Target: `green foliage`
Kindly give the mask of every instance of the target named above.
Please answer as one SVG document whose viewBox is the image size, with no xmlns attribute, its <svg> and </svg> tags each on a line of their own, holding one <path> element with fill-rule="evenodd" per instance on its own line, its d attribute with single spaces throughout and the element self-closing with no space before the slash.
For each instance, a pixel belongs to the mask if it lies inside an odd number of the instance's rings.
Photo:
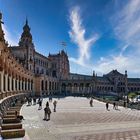
<svg viewBox="0 0 140 140">
<path fill-rule="evenodd" d="M 135 98 L 137 95 L 137 93 L 132 92 L 128 94 L 128 98 Z"/>
</svg>

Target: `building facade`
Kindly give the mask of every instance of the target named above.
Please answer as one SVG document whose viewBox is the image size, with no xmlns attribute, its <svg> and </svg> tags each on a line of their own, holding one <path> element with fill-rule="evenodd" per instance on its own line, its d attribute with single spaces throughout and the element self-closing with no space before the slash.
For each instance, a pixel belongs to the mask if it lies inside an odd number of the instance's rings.
<svg viewBox="0 0 140 140">
<path fill-rule="evenodd" d="M 104 93 L 105 92 L 114 92 L 119 94 L 117 95 L 122 95 L 126 94 L 130 91 L 140 91 L 140 78 L 128 78 L 126 70 L 124 74 L 120 73 L 116 70 L 113 70 L 107 74 L 102 76 L 97 76 L 93 70 L 93 75 L 86 75 L 76 74 L 70 73 L 70 69 L 68 57 L 67 53 L 63 50 L 56 54 L 49 54 L 48 57 L 43 55 L 36 51 L 29 25 L 27 19 L 23 29 L 23 31 L 20 38 L 18 46 L 8 46 L 8 44 L 4 38 L 4 33 L 2 29 L 2 14 L 0 14 L 0 99 L 16 94 L 24 93 L 28 92 L 34 94 L 38 96 L 42 95 L 61 94 L 69 95 L 80 94 L 92 94 L 100 92 Z"/>
</svg>

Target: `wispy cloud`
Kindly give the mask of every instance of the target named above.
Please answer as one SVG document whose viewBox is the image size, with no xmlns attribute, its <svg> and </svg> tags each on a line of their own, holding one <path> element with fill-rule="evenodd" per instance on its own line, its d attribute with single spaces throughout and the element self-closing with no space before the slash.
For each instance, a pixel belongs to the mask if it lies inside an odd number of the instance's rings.
<svg viewBox="0 0 140 140">
<path fill-rule="evenodd" d="M 140 42 L 140 11 L 140 0 L 130 0 L 120 11 L 114 14 L 111 22 L 112 22 L 114 28 L 114 32 L 117 38 L 122 41 L 129 45 L 130 45 L 140 50 L 139 48 Z"/>
<path fill-rule="evenodd" d="M 70 29 L 69 34 L 71 38 L 71 39 L 78 47 L 78 51 L 79 55 L 78 58 L 70 58 L 70 62 L 71 61 L 85 67 L 87 67 L 87 62 L 89 61 L 90 57 L 90 49 L 91 47 L 96 41 L 99 37 L 99 36 L 100 35 L 96 34 L 87 39 L 85 37 L 86 30 L 82 24 L 82 20 L 80 16 L 80 9 L 79 7 L 75 7 L 73 8 L 72 8 L 70 12 L 71 30 Z"/>
<path fill-rule="evenodd" d="M 111 23 L 113 26 L 113 28 L 116 39 L 122 42 L 123 42 L 124 46 L 122 46 L 120 52 L 118 52 L 118 55 L 113 55 L 113 54 L 106 57 L 101 57 L 97 64 L 97 67 L 95 67 L 95 71 L 96 70 L 99 72 L 104 73 L 108 72 L 113 69 L 117 69 L 122 72 L 126 69 L 128 70 L 131 76 L 138 76 L 138 74 L 140 71 L 140 57 L 139 59 L 140 53 L 140 10 L 140 1 L 138 0 L 129 0 L 128 3 L 123 6 L 121 10 L 118 10 L 117 8 L 117 12 L 113 14 L 113 18 L 111 18 Z M 125 53 L 128 48 L 132 51 L 130 52 Z"/>
<path fill-rule="evenodd" d="M 12 46 L 16 46 L 18 44 L 17 39 L 18 41 L 18 37 L 15 37 L 15 35 L 11 34 L 8 29 L 6 25 L 2 25 L 3 30 L 5 35 L 5 40 L 9 42 L 7 43 Z"/>
</svg>

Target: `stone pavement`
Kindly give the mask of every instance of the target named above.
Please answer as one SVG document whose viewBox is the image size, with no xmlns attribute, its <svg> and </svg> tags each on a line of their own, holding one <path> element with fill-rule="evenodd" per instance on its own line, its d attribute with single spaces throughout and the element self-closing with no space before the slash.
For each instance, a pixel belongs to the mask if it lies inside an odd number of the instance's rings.
<svg viewBox="0 0 140 140">
<path fill-rule="evenodd" d="M 67 97 L 65 98 L 55 99 L 58 101 L 57 108 L 57 112 L 53 112 L 53 105 L 51 102 L 50 105 L 52 112 L 50 121 L 43 121 L 44 115 L 44 108 L 47 100 L 49 99 L 47 98 L 43 100 L 43 109 L 38 111 L 38 104 L 30 106 L 23 105 L 21 112 L 25 119 L 23 122 L 24 127 L 26 131 L 26 135 L 24 140 L 140 140 L 140 111 L 128 109 L 122 108 L 124 107 L 119 107 L 119 110 L 113 110 L 112 105 L 109 105 L 110 112 L 105 110 L 105 104 L 96 100 L 93 101 L 94 107 L 89 107 L 89 99 L 85 98 L 75 97 Z"/>
</svg>

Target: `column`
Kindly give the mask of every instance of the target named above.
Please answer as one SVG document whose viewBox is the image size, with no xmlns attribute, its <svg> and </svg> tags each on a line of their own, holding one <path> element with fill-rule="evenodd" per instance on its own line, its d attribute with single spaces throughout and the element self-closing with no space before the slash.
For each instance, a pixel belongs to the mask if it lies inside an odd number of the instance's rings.
<svg viewBox="0 0 140 140">
<path fill-rule="evenodd" d="M 3 76 L 4 78 L 4 72 L 2 70 L 0 73 L 0 92 L 1 96 L 0 94 L 1 98 L 3 98 L 3 94 L 4 90 L 3 92 L 3 88 L 4 84 L 3 86 L 4 81 L 3 83 L 4 79 Z"/>
<path fill-rule="evenodd" d="M 12 77 L 10 75 L 9 80 L 9 91 L 12 92 Z M 10 92 L 10 94 L 11 94 L 11 93 Z"/>
<path fill-rule="evenodd" d="M 23 82 L 23 89 L 25 92 L 25 79 Z"/>
<path fill-rule="evenodd" d="M 8 92 L 8 74 L 5 74 L 5 92 Z"/>
<path fill-rule="evenodd" d="M 13 91 L 15 92 L 16 91 L 15 86 L 15 78 L 13 78 Z"/>
</svg>

